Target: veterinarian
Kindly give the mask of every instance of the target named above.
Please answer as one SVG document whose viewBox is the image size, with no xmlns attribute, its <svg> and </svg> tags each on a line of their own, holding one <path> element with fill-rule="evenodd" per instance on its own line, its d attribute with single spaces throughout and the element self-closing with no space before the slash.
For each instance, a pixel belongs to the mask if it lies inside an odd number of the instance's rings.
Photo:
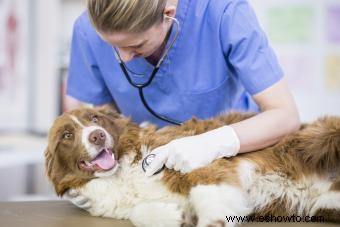
<svg viewBox="0 0 340 227">
<path fill-rule="evenodd" d="M 156 156 L 145 173 L 150 177 L 163 165 L 182 172 L 187 172 L 206 165 L 218 158 L 235 156 L 240 153 L 253 151 L 274 144 L 281 137 L 299 128 L 299 118 L 295 104 L 275 55 L 264 33 L 260 27 L 253 10 L 246 0 L 114 0 L 88 0 L 87 11 L 78 18 L 74 26 L 68 82 L 68 94 L 79 101 L 97 106 L 113 103 L 120 112 L 138 122 L 148 121 L 161 126 L 183 122 L 195 116 L 203 119 L 213 117 L 228 111 L 243 111 L 260 112 L 256 116 L 238 123 L 226 126 L 198 135 L 175 140 L 152 151 Z"/>
</svg>

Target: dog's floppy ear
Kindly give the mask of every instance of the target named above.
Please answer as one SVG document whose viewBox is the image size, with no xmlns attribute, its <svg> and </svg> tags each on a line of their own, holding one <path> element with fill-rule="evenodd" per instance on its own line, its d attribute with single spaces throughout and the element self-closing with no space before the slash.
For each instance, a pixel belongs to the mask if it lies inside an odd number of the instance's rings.
<svg viewBox="0 0 340 227">
<path fill-rule="evenodd" d="M 45 150 L 45 168 L 46 174 L 50 181 L 51 181 L 58 196 L 63 196 L 65 192 L 71 188 L 75 188 L 80 187 L 85 184 L 88 180 L 83 179 L 73 175 L 66 165 L 63 165 L 59 160 L 53 149 L 54 148 L 48 147 Z"/>
<path fill-rule="evenodd" d="M 52 175 L 54 174 L 53 169 L 54 157 L 51 153 L 49 148 L 47 147 L 45 150 L 44 154 L 45 158 L 45 172 L 47 176 L 51 181 L 52 179 Z"/>
<path fill-rule="evenodd" d="M 58 163 L 57 158 L 55 154 L 54 149 L 47 147 L 45 150 L 45 171 L 47 176 L 52 183 L 56 192 L 58 196 L 62 196 L 68 189 L 67 187 L 60 187 L 60 183 L 62 180 L 65 174 L 66 174 Z"/>
</svg>

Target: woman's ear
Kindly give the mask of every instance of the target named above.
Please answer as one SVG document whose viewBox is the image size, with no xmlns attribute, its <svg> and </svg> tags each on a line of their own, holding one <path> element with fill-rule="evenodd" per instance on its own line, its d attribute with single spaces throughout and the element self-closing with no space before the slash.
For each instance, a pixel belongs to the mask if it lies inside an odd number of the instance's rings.
<svg viewBox="0 0 340 227">
<path fill-rule="evenodd" d="M 163 14 L 165 18 L 170 18 L 168 17 L 172 18 L 175 17 L 176 13 L 176 7 L 177 9 L 176 5 L 171 4 L 167 4 L 164 9 Z"/>
</svg>

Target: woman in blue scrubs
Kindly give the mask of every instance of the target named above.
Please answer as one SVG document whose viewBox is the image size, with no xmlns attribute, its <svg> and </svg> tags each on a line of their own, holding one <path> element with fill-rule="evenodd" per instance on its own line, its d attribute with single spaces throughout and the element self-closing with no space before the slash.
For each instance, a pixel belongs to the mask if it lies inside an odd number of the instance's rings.
<svg viewBox="0 0 340 227">
<path fill-rule="evenodd" d="M 164 164 L 169 168 L 184 172 L 206 165 L 218 158 L 234 156 L 240 153 L 253 151 L 271 145 L 283 136 L 296 130 L 300 124 L 296 107 L 274 53 L 258 23 L 255 15 L 247 0 L 150 0 L 146 1 L 126 0 L 88 0 L 88 10 L 79 17 L 75 23 L 72 43 L 71 60 L 68 81 L 68 94 L 81 102 L 89 103 L 97 106 L 111 103 L 115 103 L 120 112 L 138 122 L 149 121 L 161 126 L 170 124 L 157 118 L 148 111 L 141 101 L 138 90 L 129 83 L 119 62 L 124 62 L 126 71 L 135 83 L 142 83 L 148 80 L 153 70 L 169 45 L 174 41 L 150 85 L 143 89 L 145 98 L 149 106 L 157 113 L 168 118 L 183 122 L 195 116 L 203 119 L 213 117 L 227 111 L 235 110 L 244 111 L 259 111 L 258 115 L 244 121 L 219 128 L 203 134 L 175 140 L 153 151 L 157 155 L 147 171 L 147 175 L 151 175 Z M 120 58 L 115 57 L 115 49 Z"/>
</svg>

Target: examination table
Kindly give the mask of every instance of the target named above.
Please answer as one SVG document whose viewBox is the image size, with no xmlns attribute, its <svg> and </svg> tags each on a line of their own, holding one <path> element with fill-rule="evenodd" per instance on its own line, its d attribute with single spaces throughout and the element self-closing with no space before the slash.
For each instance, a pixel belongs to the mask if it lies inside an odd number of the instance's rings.
<svg viewBox="0 0 340 227">
<path fill-rule="evenodd" d="M 0 202 L 0 227 L 130 227 L 134 226 L 127 220 L 117 220 L 108 218 L 94 217 L 91 216 L 86 212 L 76 207 L 67 201 L 35 201 L 33 202 Z M 243 225 L 247 227 L 251 226 L 258 227 L 262 226 L 273 227 L 279 226 L 292 227 L 292 226 L 309 227 L 338 226 L 340 225 L 326 223 L 259 223 L 247 223 Z"/>
</svg>

